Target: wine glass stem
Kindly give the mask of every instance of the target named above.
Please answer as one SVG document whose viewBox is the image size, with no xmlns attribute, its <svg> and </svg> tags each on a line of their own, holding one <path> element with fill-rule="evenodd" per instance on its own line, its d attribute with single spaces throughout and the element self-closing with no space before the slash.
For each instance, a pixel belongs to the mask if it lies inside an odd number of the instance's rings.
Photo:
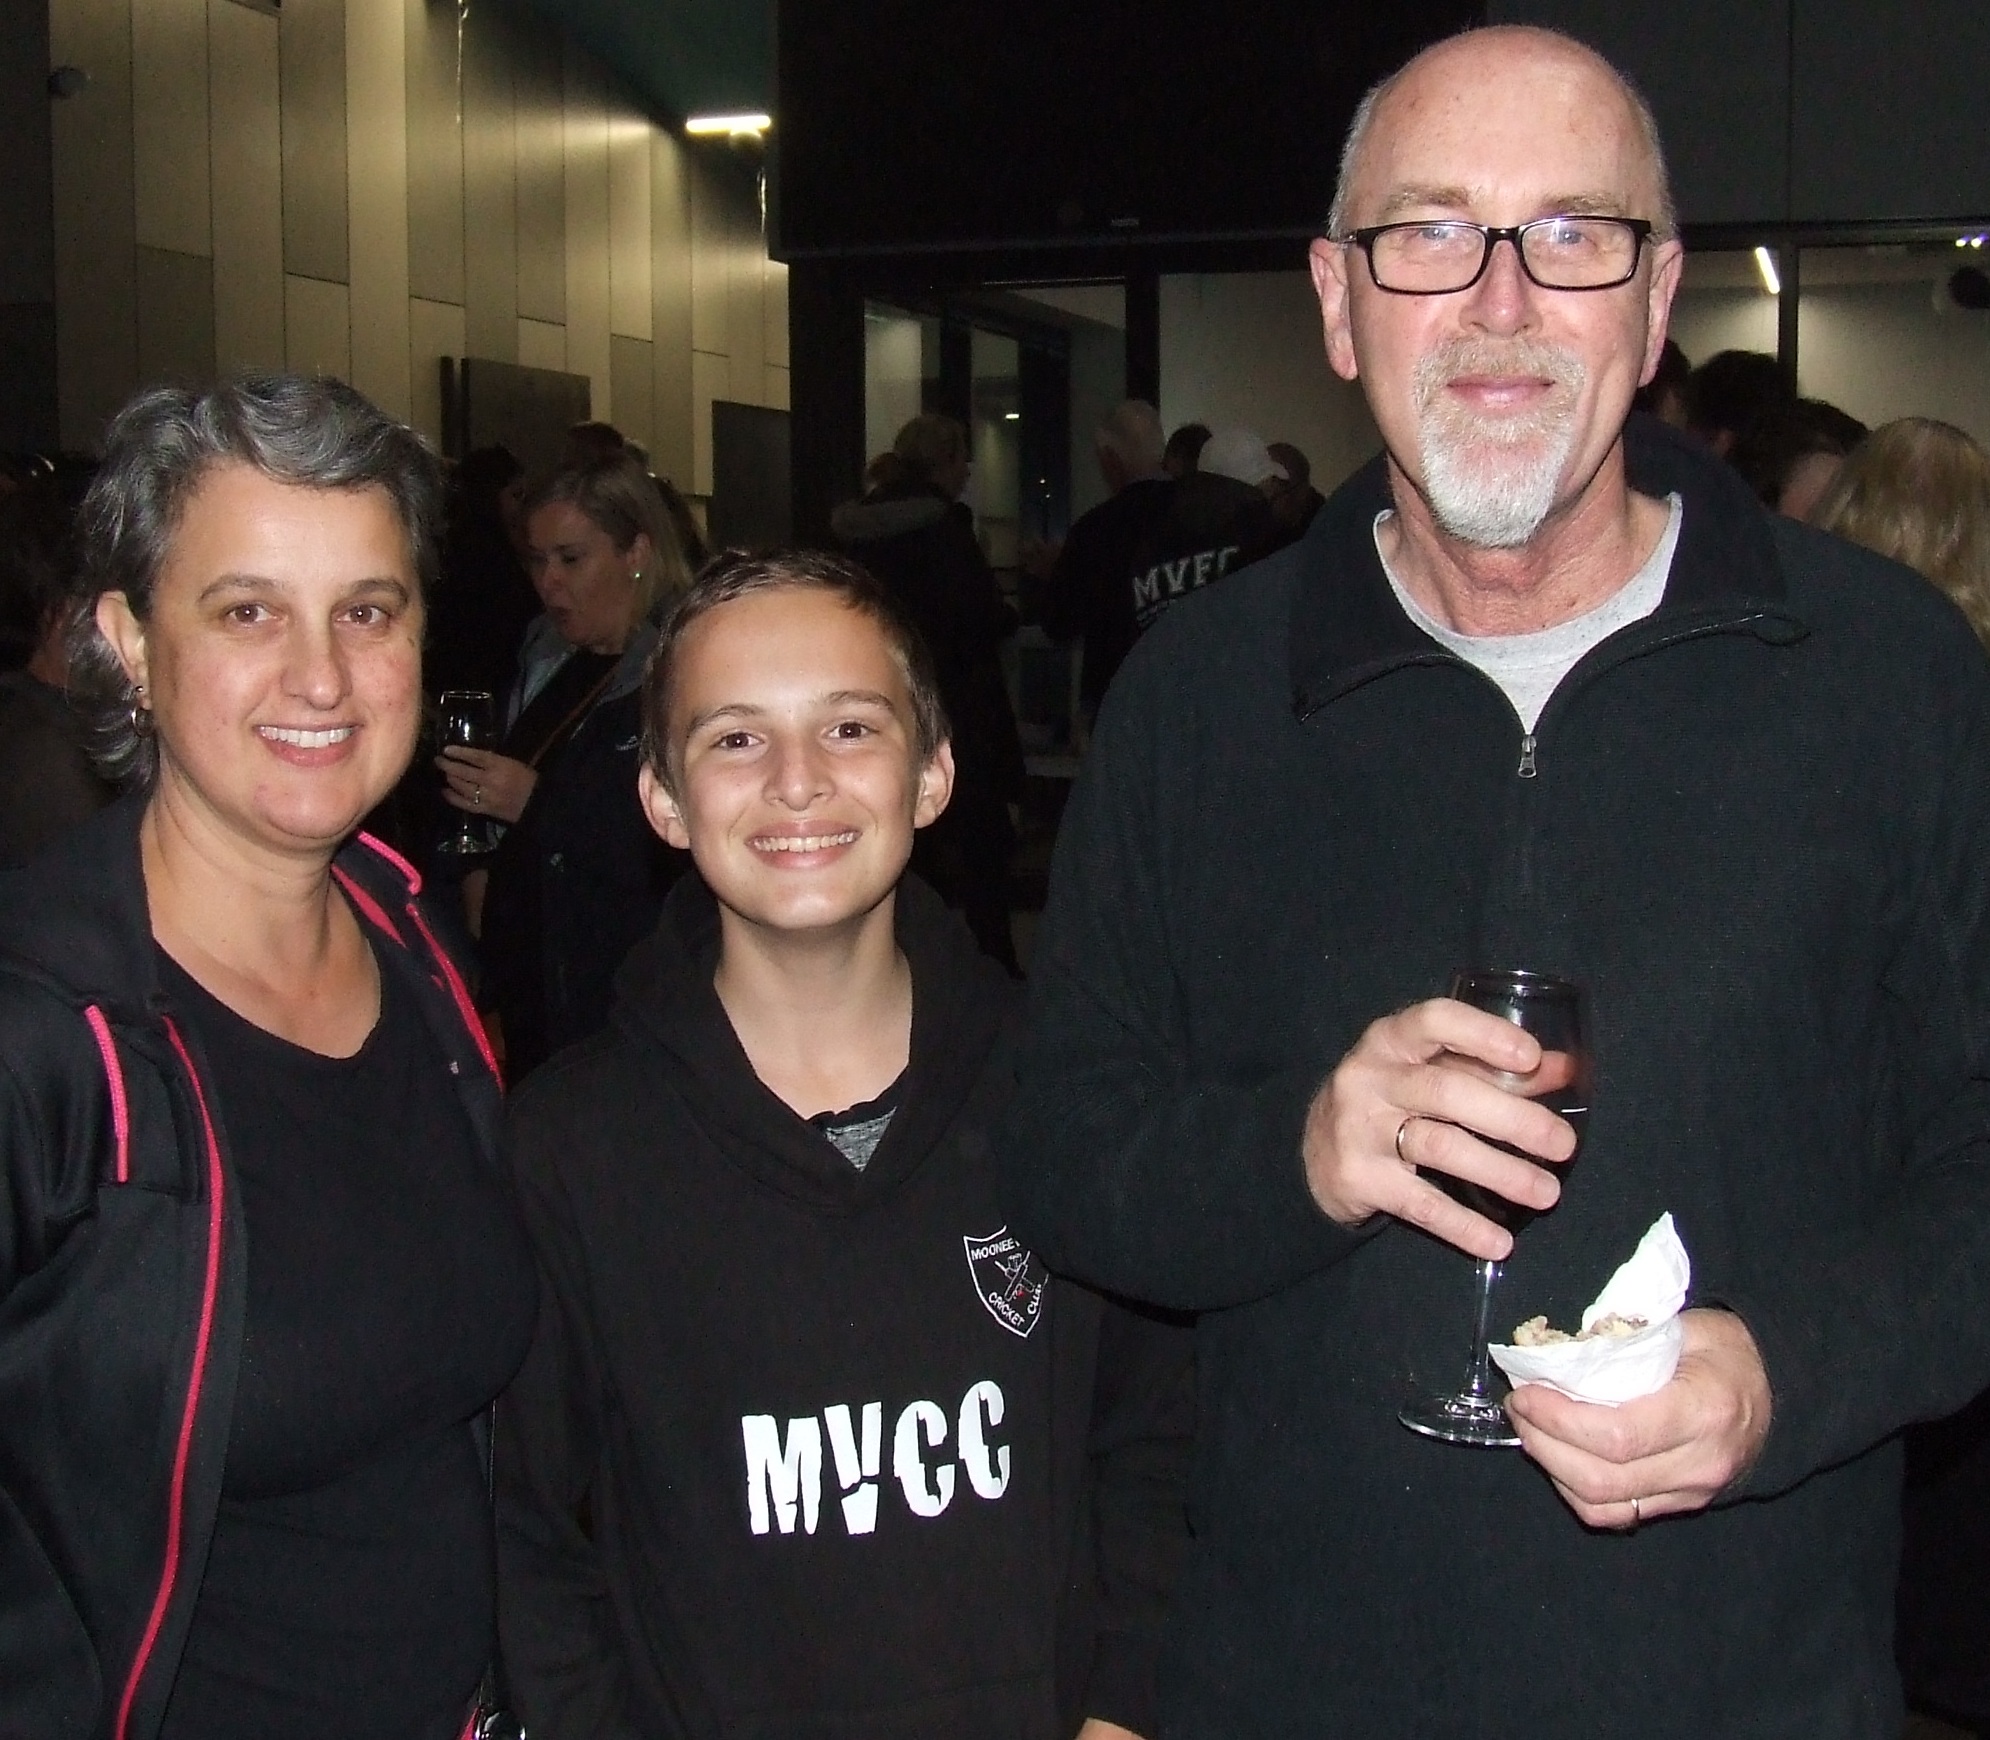
<svg viewBox="0 0 1990 1740">
<path fill-rule="evenodd" d="M 1491 1396 L 1489 1341 L 1490 1309 L 1493 1290 L 1501 1272 L 1501 1264 L 1486 1259 L 1478 1264 L 1478 1287 L 1473 1352 L 1463 1391 L 1475 1400 L 1490 1402 Z"/>
</svg>

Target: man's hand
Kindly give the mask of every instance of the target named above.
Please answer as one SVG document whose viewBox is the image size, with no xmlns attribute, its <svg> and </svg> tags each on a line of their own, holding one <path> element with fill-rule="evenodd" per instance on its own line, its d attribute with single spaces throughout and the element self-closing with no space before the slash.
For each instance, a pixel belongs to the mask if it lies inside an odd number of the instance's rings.
<svg viewBox="0 0 1990 1740">
<path fill-rule="evenodd" d="M 1751 1466 L 1769 1430 L 1772 1402 L 1767 1375 L 1752 1336 L 1740 1318 L 1726 1311 L 1699 1309 L 1683 1313 L 1684 1347 L 1675 1378 L 1654 1394 L 1613 1408 L 1574 1401 L 1540 1384 L 1515 1389 L 1506 1404 L 1527 1453 L 1538 1462 L 1579 1519 L 1591 1527 L 1624 1530 L 1661 1516 L 1700 1510 Z"/>
<path fill-rule="evenodd" d="M 1575 1133 L 1565 1120 L 1520 1094 L 1549 1092 L 1566 1082 L 1549 1076 L 1539 1044 L 1514 1023 L 1441 997 L 1374 1022 L 1317 1093 L 1308 1115 L 1302 1150 L 1311 1192 L 1327 1216 L 1345 1226 L 1357 1226 L 1379 1211 L 1410 1223 L 1479 1259 L 1503 1260 L 1512 1251 L 1512 1236 L 1418 1176 L 1418 1169 L 1446 1173 L 1537 1211 L 1554 1206 L 1560 1183 L 1544 1169 L 1488 1145 L 1493 1140 L 1555 1163 L 1568 1161 L 1576 1149 Z"/>
<path fill-rule="evenodd" d="M 1097 1718 L 1087 1719 L 1075 1740 L 1141 1740 L 1140 1736 L 1116 1724 Z"/>
</svg>

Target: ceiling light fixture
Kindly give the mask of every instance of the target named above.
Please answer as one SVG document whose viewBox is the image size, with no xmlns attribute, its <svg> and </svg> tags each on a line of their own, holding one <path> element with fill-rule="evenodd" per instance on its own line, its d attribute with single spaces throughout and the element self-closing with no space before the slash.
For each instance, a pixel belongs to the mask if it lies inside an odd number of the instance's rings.
<svg viewBox="0 0 1990 1740">
<path fill-rule="evenodd" d="M 763 113 L 736 113 L 693 116 L 685 121 L 685 133 L 695 137 L 717 136 L 744 137 L 760 137 L 772 126 L 771 116 Z"/>
<path fill-rule="evenodd" d="M 1773 296 L 1780 296 L 1781 286 L 1774 259 L 1769 248 L 1765 246 L 1758 246 L 1752 251 L 1765 289 Z"/>
</svg>

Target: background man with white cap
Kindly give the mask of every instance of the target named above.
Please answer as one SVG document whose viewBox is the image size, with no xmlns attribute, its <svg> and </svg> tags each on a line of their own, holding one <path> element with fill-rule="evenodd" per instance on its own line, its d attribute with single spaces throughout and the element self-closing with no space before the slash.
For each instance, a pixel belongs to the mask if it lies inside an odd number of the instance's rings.
<svg viewBox="0 0 1990 1740">
<path fill-rule="evenodd" d="M 1271 508 L 1269 485 L 1275 488 L 1285 475 L 1258 435 L 1245 428 L 1216 429 L 1201 451 L 1197 469 L 1178 480 L 1164 516 L 1134 548 L 1129 580 L 1137 628 L 1144 633 L 1175 601 L 1267 555 L 1284 541 L 1284 532 Z"/>
</svg>

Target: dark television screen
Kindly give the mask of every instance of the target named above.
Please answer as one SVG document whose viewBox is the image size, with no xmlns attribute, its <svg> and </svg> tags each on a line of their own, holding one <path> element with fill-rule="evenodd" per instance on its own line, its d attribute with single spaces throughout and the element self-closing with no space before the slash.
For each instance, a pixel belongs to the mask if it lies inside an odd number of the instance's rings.
<svg viewBox="0 0 1990 1740">
<path fill-rule="evenodd" d="M 778 248 L 788 256 L 1152 236 L 1271 235 L 1314 231 L 1326 214 L 1342 135 L 1363 90 L 1426 43 L 1484 18 L 1483 0 L 1270 0 L 1251 6 L 1155 0 L 1140 6 L 1068 0 L 848 0 L 838 5 L 782 0 L 779 7 Z"/>
</svg>

